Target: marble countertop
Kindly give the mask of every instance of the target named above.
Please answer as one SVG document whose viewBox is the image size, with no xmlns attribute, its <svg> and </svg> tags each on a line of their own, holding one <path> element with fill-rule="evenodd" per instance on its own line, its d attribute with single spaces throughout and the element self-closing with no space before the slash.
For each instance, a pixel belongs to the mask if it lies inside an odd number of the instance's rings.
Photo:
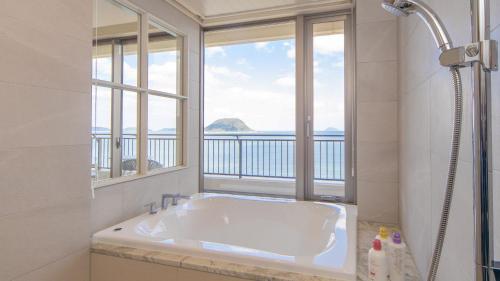
<svg viewBox="0 0 500 281">
<path fill-rule="evenodd" d="M 102 243 L 92 243 L 91 252 L 106 255 L 119 257 L 142 261 L 194 270 L 219 274 L 252 280 L 265 281 L 338 281 L 335 279 L 278 270 L 229 262 L 163 252 L 147 250 Z M 381 224 L 359 221 L 358 226 L 357 281 L 369 281 L 367 273 L 367 254 L 373 240 Z M 406 277 L 405 281 L 421 280 L 416 269 L 413 259 L 408 251 L 407 253 L 406 264 Z M 394 225 L 384 225 L 389 227 L 396 228 Z"/>
<path fill-rule="evenodd" d="M 378 232 L 379 227 L 383 225 L 392 229 L 400 229 L 396 225 L 384 224 L 367 222 L 363 221 L 358 221 L 358 225 L 357 264 L 357 281 L 370 281 L 368 274 L 368 252 L 371 247 L 371 243 Z M 406 275 L 405 281 L 415 281 L 422 280 L 419 275 L 411 253 L 407 250 L 405 259 Z"/>
</svg>

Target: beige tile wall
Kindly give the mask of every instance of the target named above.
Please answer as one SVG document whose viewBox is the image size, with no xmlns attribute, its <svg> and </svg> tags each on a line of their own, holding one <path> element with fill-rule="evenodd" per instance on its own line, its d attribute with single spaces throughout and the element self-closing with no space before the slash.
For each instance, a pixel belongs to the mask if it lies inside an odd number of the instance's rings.
<svg viewBox="0 0 500 281">
<path fill-rule="evenodd" d="M 359 215 L 359 219 L 381 222 L 396 223 L 398 219 L 398 101 L 397 81 L 398 75 L 397 36 L 397 23 L 396 18 L 381 9 L 379 0 L 357 0 L 356 5 L 356 22 L 357 56 L 356 63 L 357 127 L 357 194 Z"/>
<path fill-rule="evenodd" d="M 452 108 L 454 100 L 453 90 L 448 69 L 440 67 L 437 59 L 440 54 L 426 26 L 415 17 L 399 19 L 400 82 L 399 87 L 400 98 L 399 109 L 400 123 L 399 127 L 400 139 L 400 219 L 403 230 L 422 276 L 426 276 L 438 228 L 445 188 L 451 135 Z M 473 242 L 471 118 L 471 78 L 469 69 L 462 69 L 464 96 L 464 120 L 461 146 L 454 198 L 438 276 L 438 280 L 473 280 Z M 426 2 L 438 13 L 448 30 L 455 46 L 463 45 L 471 40 L 470 27 L 470 9 L 468 0 L 427 0 Z M 493 36 L 499 40 L 500 0 L 492 0 L 492 24 Z M 493 100 L 493 116 L 497 116 L 500 109 L 498 94 L 499 76 L 494 72 L 493 77 Z M 493 146 L 499 148 L 495 139 L 500 127 L 494 117 L 493 132 Z M 499 166 L 494 163 L 494 176 L 498 179 Z M 494 161 L 500 157 L 500 150 L 494 151 Z M 494 180 L 495 188 L 498 192 L 498 180 Z M 500 231 L 497 224 L 497 236 Z M 500 251 L 498 243 L 495 248 Z M 500 214 L 497 203 L 497 212 Z"/>
<path fill-rule="evenodd" d="M 188 47 L 188 82 L 187 93 L 189 97 L 188 114 L 188 133 L 188 168 L 175 172 L 150 177 L 101 188 L 95 190 L 95 197 L 91 203 L 91 227 L 94 232 L 135 216 L 145 211 L 144 205 L 153 201 L 159 201 L 163 192 L 190 194 L 198 192 L 198 180 L 199 162 L 198 158 L 199 126 L 199 114 L 200 110 L 199 99 L 199 44 L 200 28 L 198 24 L 162 0 L 152 0 L 148 1 L 136 0 L 130 0 L 134 4 L 171 25 L 186 36 Z"/>
<path fill-rule="evenodd" d="M 0 17 L 0 98 L 0 280 L 89 281 L 89 257 L 88 252 L 90 229 L 90 180 L 89 176 L 90 150 L 90 78 L 92 1 L 88 0 L 36 0 L 24 1 L 6 0 L 1 3 Z"/>
<path fill-rule="evenodd" d="M 157 198 L 164 192 L 181 192 L 189 194 L 197 191 L 198 125 L 199 102 L 198 97 L 199 26 L 193 21 L 160 0 L 144 1 L 136 0 L 132 2 L 170 23 L 186 35 L 188 42 L 189 78 L 188 130 L 189 168 L 175 173 L 161 175 L 96 190 L 94 199 L 90 199 L 90 94 L 91 80 L 92 0 L 38 0 L 24 1 L 4 0 L 0 12 L 0 48 L 4 55 L 0 56 L 0 99 L 0 245 L 0 280 L 27 280 L 48 281 L 89 281 L 89 258 L 88 249 L 91 232 L 131 217 L 143 211 L 142 205 Z"/>
</svg>

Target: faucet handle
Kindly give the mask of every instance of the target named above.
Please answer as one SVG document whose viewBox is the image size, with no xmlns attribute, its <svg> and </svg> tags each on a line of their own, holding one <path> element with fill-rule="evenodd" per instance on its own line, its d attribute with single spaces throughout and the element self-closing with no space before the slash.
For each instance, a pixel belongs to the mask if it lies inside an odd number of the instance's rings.
<svg viewBox="0 0 500 281">
<path fill-rule="evenodd" d="M 191 196 L 186 196 L 179 193 L 175 194 L 172 198 L 172 205 L 177 205 L 179 200 L 182 199 L 189 199 L 190 197 Z"/>
<path fill-rule="evenodd" d="M 156 206 L 156 202 L 151 202 L 143 206 L 149 208 L 149 214 L 156 214 L 158 212 L 158 208 Z"/>
</svg>

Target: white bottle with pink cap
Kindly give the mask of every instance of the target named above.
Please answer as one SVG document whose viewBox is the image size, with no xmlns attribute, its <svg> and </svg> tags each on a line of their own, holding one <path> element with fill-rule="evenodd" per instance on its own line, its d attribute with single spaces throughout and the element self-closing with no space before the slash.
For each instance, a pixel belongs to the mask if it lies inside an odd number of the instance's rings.
<svg viewBox="0 0 500 281">
<path fill-rule="evenodd" d="M 369 250 L 368 257 L 368 263 L 369 279 L 373 281 L 388 281 L 388 271 L 387 258 L 386 253 L 384 249 L 382 249 L 382 244 L 379 239 L 375 239 L 372 244 L 372 248 Z"/>
</svg>

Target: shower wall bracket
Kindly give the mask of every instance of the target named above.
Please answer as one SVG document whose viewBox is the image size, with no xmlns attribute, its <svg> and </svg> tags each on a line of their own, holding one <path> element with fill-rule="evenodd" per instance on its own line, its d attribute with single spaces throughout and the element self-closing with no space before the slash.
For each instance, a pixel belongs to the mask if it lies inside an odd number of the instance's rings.
<svg viewBox="0 0 500 281">
<path fill-rule="evenodd" d="M 472 63 L 476 62 L 480 62 L 485 70 L 492 71 L 498 71 L 498 42 L 495 40 L 484 40 L 477 42 L 468 44 L 464 46 L 449 49 L 442 52 L 439 58 L 441 66 L 454 67 L 466 67 L 471 66 Z"/>
</svg>

